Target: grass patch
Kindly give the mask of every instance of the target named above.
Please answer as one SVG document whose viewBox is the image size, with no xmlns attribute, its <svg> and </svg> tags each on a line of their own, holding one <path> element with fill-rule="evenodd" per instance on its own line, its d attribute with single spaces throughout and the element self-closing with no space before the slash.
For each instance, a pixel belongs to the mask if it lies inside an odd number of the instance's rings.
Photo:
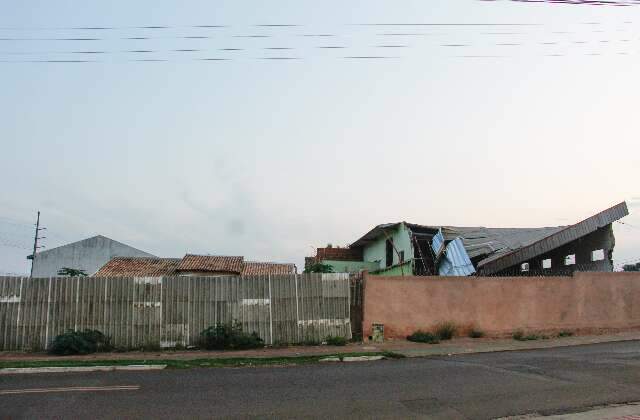
<svg viewBox="0 0 640 420">
<path fill-rule="evenodd" d="M 390 352 L 361 352 L 357 353 L 331 354 L 307 356 L 283 357 L 253 358 L 212 358 L 173 360 L 156 359 L 152 360 L 130 360 L 126 359 L 114 360 L 57 360 L 35 361 L 0 361 L 0 368 L 27 368 L 50 367 L 79 367 L 102 366 L 151 365 L 163 364 L 172 369 L 209 368 L 225 368 L 275 366 L 281 366 L 300 365 L 316 363 L 321 359 L 332 357 L 337 357 L 341 359 L 345 357 L 368 356 L 384 356 L 390 359 L 402 358 L 405 356 Z"/>
<path fill-rule="evenodd" d="M 457 331 L 457 325 L 454 323 L 449 321 L 447 322 L 442 322 L 436 325 L 434 332 L 437 337 L 441 340 L 449 340 L 453 338 Z"/>
<path fill-rule="evenodd" d="M 432 344 L 436 344 L 440 342 L 438 336 L 429 332 L 419 330 L 410 335 L 406 337 L 408 341 L 423 343 Z"/>
</svg>

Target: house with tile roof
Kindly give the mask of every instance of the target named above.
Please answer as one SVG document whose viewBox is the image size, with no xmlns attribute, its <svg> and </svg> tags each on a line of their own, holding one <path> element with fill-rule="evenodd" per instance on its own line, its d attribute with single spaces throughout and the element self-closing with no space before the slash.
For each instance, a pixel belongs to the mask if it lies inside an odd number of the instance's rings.
<svg viewBox="0 0 640 420">
<path fill-rule="evenodd" d="M 273 275 L 286 274 L 295 274 L 297 270 L 295 264 L 283 263 L 245 261 L 243 256 L 221 256 L 188 254 L 181 258 L 158 258 L 116 257 L 109 261 L 95 273 L 94 277 L 152 277 L 185 276 L 217 277 L 224 276 Z"/>
</svg>

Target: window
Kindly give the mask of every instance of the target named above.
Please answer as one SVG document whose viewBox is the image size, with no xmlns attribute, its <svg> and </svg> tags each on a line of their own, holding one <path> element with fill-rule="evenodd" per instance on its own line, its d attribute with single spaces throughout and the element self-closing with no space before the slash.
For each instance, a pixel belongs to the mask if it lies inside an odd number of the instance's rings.
<svg viewBox="0 0 640 420">
<path fill-rule="evenodd" d="M 388 239 L 386 242 L 386 267 L 389 267 L 393 265 L 393 252 L 394 252 L 392 239 Z"/>
<path fill-rule="evenodd" d="M 530 269 L 530 265 L 528 262 L 526 263 L 521 264 L 521 272 L 528 272 Z"/>
<path fill-rule="evenodd" d="M 565 257 L 565 261 L 564 262 L 565 266 L 575 265 L 576 263 L 576 255 L 574 254 L 572 254 Z"/>
<path fill-rule="evenodd" d="M 550 259 L 546 259 L 542 261 L 542 268 L 545 269 L 550 269 L 552 266 L 552 260 Z"/>
<path fill-rule="evenodd" d="M 600 249 L 598 250 L 596 250 L 592 251 L 591 256 L 591 261 L 595 262 L 596 261 L 601 261 L 605 259 L 604 249 Z"/>
</svg>

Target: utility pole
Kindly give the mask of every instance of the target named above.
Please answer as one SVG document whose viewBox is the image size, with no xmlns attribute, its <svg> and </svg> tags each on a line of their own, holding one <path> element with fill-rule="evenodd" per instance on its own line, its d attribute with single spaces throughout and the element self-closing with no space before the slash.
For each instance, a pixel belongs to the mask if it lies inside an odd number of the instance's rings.
<svg viewBox="0 0 640 420">
<path fill-rule="evenodd" d="M 39 237 L 39 233 L 41 230 L 45 230 L 47 228 L 40 228 L 40 211 L 38 211 L 37 214 L 37 219 L 35 232 L 34 241 L 33 252 L 31 256 L 31 265 L 30 278 L 34 277 L 33 276 L 33 272 L 35 259 L 36 257 L 36 253 L 39 248 L 43 248 L 45 246 L 38 246 L 38 240 L 40 239 L 44 239 L 47 237 Z"/>
</svg>

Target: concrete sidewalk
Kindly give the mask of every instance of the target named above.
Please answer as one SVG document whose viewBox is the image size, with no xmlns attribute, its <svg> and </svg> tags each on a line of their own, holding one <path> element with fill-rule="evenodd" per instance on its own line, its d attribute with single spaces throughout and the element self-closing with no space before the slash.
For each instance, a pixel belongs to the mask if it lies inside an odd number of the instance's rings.
<svg viewBox="0 0 640 420">
<path fill-rule="evenodd" d="M 539 416 L 535 414 L 519 416 L 507 417 L 495 420 L 529 420 L 543 418 L 555 420 L 600 420 L 604 419 L 609 420 L 640 420 L 640 402 L 626 404 L 616 404 L 604 407 L 595 407 L 589 410 L 580 412 L 547 416 Z"/>
<path fill-rule="evenodd" d="M 600 335 L 579 336 L 531 341 L 518 341 L 511 339 L 498 339 L 484 338 L 480 339 L 458 338 L 438 344 L 427 344 L 415 343 L 404 340 L 395 340 L 382 343 L 368 343 L 350 344 L 344 347 L 326 346 L 297 346 L 239 351 L 174 351 L 152 352 L 103 353 L 80 356 L 53 356 L 42 353 L 0 352 L 0 362 L 22 361 L 57 360 L 76 360 L 80 361 L 103 360 L 160 360 L 226 358 L 272 358 L 306 356 L 320 356 L 330 354 L 392 352 L 409 357 L 420 357 L 534 349 L 549 348 L 580 345 L 633 340 L 640 340 L 640 331 Z"/>
</svg>

